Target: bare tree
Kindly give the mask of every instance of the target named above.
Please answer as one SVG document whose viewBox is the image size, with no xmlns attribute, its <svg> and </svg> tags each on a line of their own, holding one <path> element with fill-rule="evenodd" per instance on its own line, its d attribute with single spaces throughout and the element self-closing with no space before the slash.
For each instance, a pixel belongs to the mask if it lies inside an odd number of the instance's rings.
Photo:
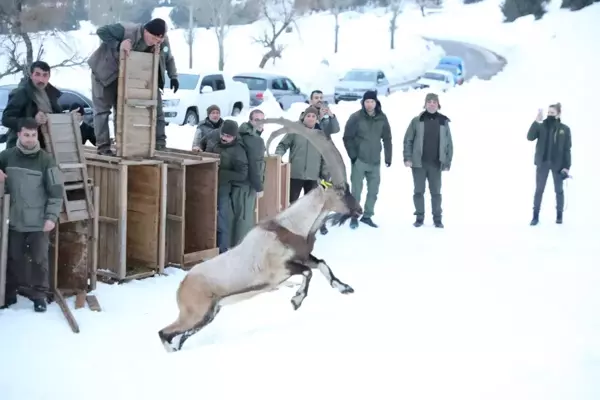
<svg viewBox="0 0 600 400">
<path fill-rule="evenodd" d="M 243 1 L 231 0 L 204 0 L 200 5 L 197 11 L 202 14 L 208 17 L 210 25 L 214 31 L 217 38 L 219 54 L 219 70 L 223 71 L 225 62 L 225 56 L 224 41 L 228 32 L 228 28 L 235 13 L 236 7 L 243 7 Z"/>
<path fill-rule="evenodd" d="M 285 46 L 276 43 L 278 39 L 293 23 L 295 26 L 295 21 L 298 15 L 297 10 L 294 6 L 294 0 L 260 0 L 261 17 L 267 20 L 269 27 L 263 31 L 261 36 L 253 38 L 254 42 L 262 44 L 268 51 L 263 55 L 258 68 L 263 68 L 270 59 L 275 59 L 280 58 Z"/>
<path fill-rule="evenodd" d="M 391 0 L 388 9 L 390 13 L 390 28 L 389 26 L 390 34 L 390 49 L 394 50 L 395 46 L 395 35 L 397 28 L 397 20 L 398 16 L 402 13 L 404 6 L 404 0 Z"/>
<path fill-rule="evenodd" d="M 334 17 L 335 24 L 334 27 L 334 53 L 338 53 L 339 43 L 339 32 L 340 28 L 339 17 L 341 13 L 347 9 L 353 4 L 352 0 L 322 0 L 322 4 L 320 6 L 321 9 L 329 10 Z"/>
<path fill-rule="evenodd" d="M 69 46 L 63 33 L 56 30 L 51 31 L 39 32 L 39 26 L 46 26 L 53 22 L 65 17 L 65 9 L 58 7 L 47 7 L 34 0 L 14 0 L 0 3 L 0 23 L 6 27 L 9 33 L 2 38 L 0 54 L 5 57 L 5 67 L 0 72 L 0 78 L 18 73 L 28 76 L 28 67 L 35 61 L 42 59 L 45 54 L 45 40 L 52 39 L 64 51 L 72 55 L 51 66 L 51 68 L 78 66 L 85 63 L 86 58 L 79 56 L 76 50 Z"/>
</svg>

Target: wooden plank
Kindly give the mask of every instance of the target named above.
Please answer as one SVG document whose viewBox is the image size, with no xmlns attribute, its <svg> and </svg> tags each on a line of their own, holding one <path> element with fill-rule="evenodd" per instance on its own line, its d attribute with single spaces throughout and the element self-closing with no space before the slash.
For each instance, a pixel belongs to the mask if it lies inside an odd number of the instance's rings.
<svg viewBox="0 0 600 400">
<path fill-rule="evenodd" d="M 281 206 L 280 210 L 283 210 L 289 207 L 290 188 L 291 176 L 291 163 L 282 163 L 281 166 L 281 193 L 280 197 L 281 201 Z"/>
<path fill-rule="evenodd" d="M 54 299 L 59 306 L 71 329 L 75 333 L 80 333 L 80 329 L 78 324 L 76 320 L 70 310 L 67 303 L 60 290 L 55 289 L 53 295 L 54 293 Z"/>
<path fill-rule="evenodd" d="M 92 227 L 91 248 L 92 251 L 91 264 L 89 267 L 89 273 L 90 277 L 89 284 L 89 290 L 94 291 L 97 285 L 97 276 L 98 254 L 98 240 L 99 230 L 100 190 L 99 186 L 94 186 L 94 211 Z"/>
<path fill-rule="evenodd" d="M 8 250 L 8 245 L 9 223 L 8 218 L 10 210 L 10 194 L 4 194 L 4 182 L 0 186 L 0 199 L 1 203 L 0 212 L 1 223 L 0 230 L 0 307 L 4 306 L 6 285 L 7 254 Z"/>
<path fill-rule="evenodd" d="M 90 295 L 86 296 L 86 301 L 89 307 L 92 311 L 100 312 L 103 310 L 102 309 L 96 296 L 94 295 Z"/>
<path fill-rule="evenodd" d="M 75 309 L 79 309 L 84 307 L 86 302 L 86 296 L 85 292 L 79 292 L 76 294 L 75 305 Z"/>
<path fill-rule="evenodd" d="M 188 266 L 191 264 L 196 264 L 203 261 L 213 258 L 219 255 L 219 247 L 210 249 L 184 254 L 183 261 L 183 266 Z"/>
<path fill-rule="evenodd" d="M 259 199 L 258 211 L 259 217 L 258 221 L 264 220 L 273 217 L 279 213 L 281 208 L 281 155 L 265 157 L 265 173 L 263 197 Z"/>
</svg>

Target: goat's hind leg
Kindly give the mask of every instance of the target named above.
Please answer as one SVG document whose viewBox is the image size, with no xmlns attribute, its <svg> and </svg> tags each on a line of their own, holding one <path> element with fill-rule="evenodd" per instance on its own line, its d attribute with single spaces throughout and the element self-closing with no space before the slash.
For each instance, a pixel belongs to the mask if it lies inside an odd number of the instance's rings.
<svg viewBox="0 0 600 400">
<path fill-rule="evenodd" d="M 182 310 L 177 320 L 172 324 L 159 331 L 159 336 L 164 347 L 169 352 L 179 351 L 187 339 L 198 332 L 207 325 L 212 322 L 219 311 L 220 307 L 217 300 L 212 300 L 203 307 L 203 312 L 192 314 L 186 310 Z M 178 343 L 173 342 L 179 337 Z"/>
<path fill-rule="evenodd" d="M 287 261 L 286 264 L 286 268 L 289 272 L 290 276 L 297 275 L 303 275 L 303 280 L 295 295 L 291 300 L 294 310 L 298 309 L 307 295 L 310 282 L 312 278 L 312 270 L 308 267 L 300 262 L 294 261 Z"/>
<path fill-rule="evenodd" d="M 354 289 L 349 285 L 339 280 L 333 273 L 331 269 L 323 259 L 319 259 L 314 256 L 310 253 L 307 264 L 310 268 L 317 269 L 323 274 L 330 283 L 331 287 L 337 289 L 340 293 L 345 294 L 349 294 L 354 293 Z"/>
</svg>

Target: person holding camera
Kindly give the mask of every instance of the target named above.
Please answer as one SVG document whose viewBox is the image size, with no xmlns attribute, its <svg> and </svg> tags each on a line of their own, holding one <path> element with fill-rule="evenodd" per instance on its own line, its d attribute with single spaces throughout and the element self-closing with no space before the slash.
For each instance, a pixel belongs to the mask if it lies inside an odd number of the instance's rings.
<svg viewBox="0 0 600 400">
<path fill-rule="evenodd" d="M 534 160 L 536 167 L 536 187 L 534 197 L 533 217 L 529 225 L 538 225 L 539 219 L 539 213 L 543 195 L 549 174 L 552 173 L 556 198 L 556 224 L 562 224 L 563 220 L 564 200 L 563 181 L 569 177 L 569 171 L 571 167 L 571 132 L 569 127 L 563 123 L 560 118 L 562 109 L 560 102 L 549 106 L 547 118 L 543 119 L 543 110 L 539 109 L 536 119 L 532 124 L 527 135 L 528 141 L 536 141 Z"/>
<path fill-rule="evenodd" d="M 324 96 L 322 90 L 315 90 L 311 92 L 309 105 L 317 110 L 318 123 L 322 131 L 328 136 L 340 132 L 340 128 L 338 120 L 329 107 L 329 103 L 324 100 Z M 300 121 L 303 121 L 305 112 L 300 114 Z"/>
</svg>

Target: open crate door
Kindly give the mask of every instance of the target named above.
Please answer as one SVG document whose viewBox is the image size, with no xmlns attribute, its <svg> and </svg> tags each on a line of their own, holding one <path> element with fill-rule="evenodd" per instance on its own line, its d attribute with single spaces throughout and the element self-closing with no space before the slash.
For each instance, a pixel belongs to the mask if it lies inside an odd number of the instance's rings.
<svg viewBox="0 0 600 400">
<path fill-rule="evenodd" d="M 273 217 L 280 212 L 282 203 L 281 198 L 281 175 L 282 171 L 281 164 L 281 156 L 278 155 L 265 157 L 265 165 L 264 192 L 263 197 L 258 200 L 258 215 L 257 222 Z"/>
</svg>

